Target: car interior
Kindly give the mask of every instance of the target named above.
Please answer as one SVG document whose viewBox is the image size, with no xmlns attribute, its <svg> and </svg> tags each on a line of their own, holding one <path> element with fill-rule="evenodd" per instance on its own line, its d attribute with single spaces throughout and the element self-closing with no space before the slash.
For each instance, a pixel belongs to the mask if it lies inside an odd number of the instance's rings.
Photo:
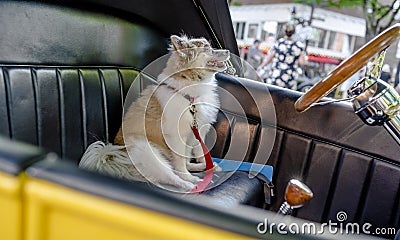
<svg viewBox="0 0 400 240">
<path fill-rule="evenodd" d="M 304 93 L 265 84 L 254 79 L 240 77 L 240 61 L 231 59 L 238 76 L 221 73 L 217 74 L 221 107 L 218 118 L 206 140 L 213 157 L 269 165 L 273 167 L 273 195 L 269 204 L 265 203 L 265 187 L 263 182 L 244 172 L 236 172 L 222 184 L 201 194 L 174 194 L 144 183 L 130 182 L 77 168 L 79 161 L 86 148 L 95 141 L 112 142 L 121 125 L 124 103 L 128 91 L 138 95 L 148 82 L 141 72 L 148 64 L 167 53 L 170 34 L 183 34 L 210 39 L 214 47 L 229 49 L 234 56 L 238 54 L 227 2 L 222 0 L 166 1 L 106 1 L 27 1 L 5 0 L 0 3 L 0 224 L 6 227 L 0 239 L 117 239 L 189 239 L 237 239 L 241 238 L 292 239 L 368 239 L 372 237 L 366 234 L 282 234 L 272 225 L 273 234 L 261 234 L 257 227 L 267 219 L 287 224 L 312 222 L 318 225 L 326 222 L 371 224 L 370 232 L 378 228 L 400 229 L 400 146 L 383 127 L 366 125 L 355 113 L 350 103 L 337 103 L 313 107 L 305 112 L 297 112 L 294 104 Z M 276 215 L 284 200 L 286 184 L 293 178 L 303 181 L 313 191 L 314 197 L 290 216 Z M 336 217 L 341 210 L 348 214 L 343 222 Z M 394 238 L 394 232 L 379 237 Z M 233 96 L 239 104 L 240 108 L 230 100 Z"/>
</svg>

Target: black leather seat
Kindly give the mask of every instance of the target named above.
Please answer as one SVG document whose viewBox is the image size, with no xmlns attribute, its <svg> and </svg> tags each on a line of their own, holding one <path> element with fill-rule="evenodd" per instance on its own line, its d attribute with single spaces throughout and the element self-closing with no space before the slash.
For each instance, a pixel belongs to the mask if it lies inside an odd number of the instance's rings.
<svg viewBox="0 0 400 240">
<path fill-rule="evenodd" d="M 54 5 L 49 2 L 0 1 L 0 61 L 0 134 L 9 138 L 34 144 L 59 154 L 63 160 L 72 161 L 68 165 L 76 166 L 83 151 L 92 142 L 98 140 L 111 141 L 120 126 L 123 100 L 130 86 L 140 70 L 154 59 L 165 53 L 169 35 L 153 27 L 150 23 L 135 15 L 123 15 L 104 14 L 104 8 L 93 11 L 84 4 L 81 8 L 68 6 Z M 299 217 L 319 222 L 336 221 L 336 212 L 344 210 L 348 216 L 348 222 L 370 223 L 375 227 L 400 227 L 400 148 L 382 128 L 365 126 L 354 114 L 350 106 L 343 104 L 314 108 L 306 113 L 297 113 L 292 105 L 301 94 L 270 86 L 271 102 L 266 96 L 265 85 L 254 81 L 239 80 L 223 75 L 218 75 L 219 84 L 224 91 L 220 92 L 222 108 L 213 133 L 206 140 L 214 139 L 216 143 L 211 153 L 215 157 L 269 164 L 275 168 L 274 181 L 277 196 L 269 209 L 275 211 L 283 200 L 285 185 L 290 178 L 296 177 L 306 182 L 314 192 L 315 198 L 307 205 L 295 213 Z M 239 174 L 237 179 L 232 179 L 232 185 L 248 186 L 234 198 L 236 202 L 256 204 L 249 195 L 259 196 L 261 184 L 254 179 L 250 181 Z M 228 189 L 213 190 L 209 194 L 221 199 L 231 193 Z M 242 105 L 243 111 L 237 111 L 226 94 L 232 94 Z M 132 84 L 139 91 L 145 86 L 141 80 Z M 275 116 L 270 116 L 264 110 L 275 106 Z M 244 141 L 239 136 L 247 131 L 250 137 Z M 49 169 L 47 173 L 61 169 L 57 166 Z M 267 160 L 264 153 L 270 150 L 271 154 Z M 234 154 L 244 148 L 244 155 Z M 276 121 L 261 121 L 275 117 Z M 232 202 L 230 194 L 226 202 Z"/>
<path fill-rule="evenodd" d="M 0 6 L 0 21 L 7 24 L 0 28 L 1 39 L 0 60 L 1 65 L 0 78 L 0 134 L 18 140 L 36 145 L 58 154 L 62 157 L 77 164 L 83 152 L 90 143 L 99 140 L 111 142 L 120 126 L 124 99 L 139 70 L 167 51 L 169 34 L 164 34 L 138 16 L 118 14 L 126 18 L 116 17 L 111 14 L 106 14 L 97 5 L 96 12 L 84 9 L 92 9 L 83 3 L 81 10 L 75 7 L 55 5 L 43 2 L 1 1 Z M 259 196 L 261 185 L 256 179 L 250 180 L 243 174 L 239 174 L 235 181 L 237 186 L 246 186 L 236 196 L 237 202 L 245 203 L 250 196 Z M 133 84 L 133 88 L 138 94 L 145 84 L 140 79 Z M 226 195 L 223 190 L 219 196 L 221 200 Z M 130 67 L 113 67 L 117 65 Z M 27 18 L 21 18 L 25 13 Z M 216 196 L 218 191 L 212 193 Z M 113 10 L 107 9 L 108 13 Z"/>
<path fill-rule="evenodd" d="M 1 131 L 8 134 L 11 138 L 37 145 L 60 155 L 64 159 L 78 163 L 86 147 L 93 142 L 99 140 L 111 143 L 121 124 L 123 104 L 127 91 L 131 88 L 130 94 L 137 95 L 146 84 L 138 75 L 138 71 L 131 68 L 101 67 L 66 67 L 60 66 L 56 67 L 14 66 L 8 65 L 1 68 L 0 80 L 3 84 L 0 89 L 7 98 L 3 98 L 3 107 L 8 107 L 2 122 L 4 125 Z M 249 179 L 247 175 L 238 173 L 222 185 L 206 194 L 213 196 L 215 200 L 228 206 L 235 204 L 251 204 L 262 207 L 263 193 L 262 183 L 256 179 Z"/>
<path fill-rule="evenodd" d="M 97 5 L 96 11 L 84 10 L 87 6 L 83 3 L 81 8 L 34 2 L 2 1 L 0 5 L 0 21 L 7 24 L 0 28 L 1 39 L 0 62 L 0 134 L 18 140 L 40 146 L 49 151 L 57 153 L 63 159 L 77 163 L 88 145 L 97 140 L 111 143 L 121 124 L 123 104 L 127 93 L 131 86 L 135 96 L 145 87 L 146 83 L 141 77 L 137 78 L 139 71 L 152 61 L 167 52 L 169 34 L 163 33 L 138 16 L 118 14 L 126 18 L 116 17 L 111 14 L 103 14 Z M 262 198 L 262 184 L 255 179 L 249 179 L 243 174 L 238 174 L 233 182 L 242 188 L 236 190 L 242 192 L 229 196 L 229 191 L 214 191 L 213 195 L 221 201 L 227 196 L 227 202 L 248 203 L 254 198 Z M 13 23 L 19 23 L 12 32 L 8 29 Z M 22 14 L 27 14 L 28 18 L 20 18 Z M 107 13 L 113 10 L 107 9 Z"/>
</svg>

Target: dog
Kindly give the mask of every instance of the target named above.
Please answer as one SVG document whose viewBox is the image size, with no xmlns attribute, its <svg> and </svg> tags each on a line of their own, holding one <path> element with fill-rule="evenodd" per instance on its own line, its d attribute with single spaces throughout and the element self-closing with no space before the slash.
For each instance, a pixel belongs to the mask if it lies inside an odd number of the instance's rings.
<svg viewBox="0 0 400 240">
<path fill-rule="evenodd" d="M 192 190 L 201 179 L 191 174 L 192 171 L 204 171 L 206 165 L 202 148 L 192 131 L 191 126 L 195 123 L 200 131 L 201 140 L 205 138 L 216 118 L 220 105 L 217 90 L 215 74 L 226 70 L 230 54 L 228 50 L 214 50 L 206 39 L 172 35 L 170 39 L 170 53 L 165 67 L 157 78 L 158 84 L 149 86 L 143 90 L 140 97 L 128 107 L 124 115 L 122 125 L 114 140 L 115 148 L 105 149 L 104 143 L 101 148 L 103 153 L 97 155 L 104 159 L 89 167 L 86 160 L 81 162 L 82 167 L 95 169 L 109 174 L 118 175 L 131 180 L 147 181 L 157 185 L 170 186 L 186 191 Z M 133 165 L 123 161 L 114 161 L 115 154 L 124 156 L 129 155 Z M 122 153 L 118 150 L 125 148 L 126 152 Z M 109 165 L 101 167 L 101 163 L 106 163 Z"/>
</svg>

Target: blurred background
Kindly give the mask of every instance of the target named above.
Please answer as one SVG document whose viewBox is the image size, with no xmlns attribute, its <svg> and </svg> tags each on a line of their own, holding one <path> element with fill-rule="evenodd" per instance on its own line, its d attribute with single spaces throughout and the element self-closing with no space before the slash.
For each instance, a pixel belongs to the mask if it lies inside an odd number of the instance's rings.
<svg viewBox="0 0 400 240">
<path fill-rule="evenodd" d="M 255 70 L 262 60 L 254 63 L 248 58 L 249 53 L 256 48 L 262 53 L 262 59 L 266 56 L 276 41 L 284 35 L 282 29 L 286 22 L 293 22 L 296 26 L 296 33 L 294 39 L 304 43 L 308 62 L 299 69 L 298 90 L 305 92 L 316 82 L 321 79 L 339 64 L 372 38 L 390 26 L 398 22 L 400 18 L 400 0 L 285 0 L 281 1 L 267 0 L 229 0 L 232 20 L 241 57 L 249 62 Z M 400 52 L 399 42 L 395 42 L 387 51 L 384 70 L 389 73 L 388 82 L 393 85 L 398 84 Z M 268 77 L 268 65 L 265 69 L 257 70 L 260 82 Z M 337 89 L 330 97 L 341 98 L 346 89 L 342 87 Z"/>
</svg>

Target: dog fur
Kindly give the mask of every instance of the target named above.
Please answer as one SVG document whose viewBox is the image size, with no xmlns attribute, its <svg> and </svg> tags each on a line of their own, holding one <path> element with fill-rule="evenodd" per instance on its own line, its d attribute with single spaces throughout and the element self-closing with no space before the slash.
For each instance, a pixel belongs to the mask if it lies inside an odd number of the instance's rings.
<svg viewBox="0 0 400 240">
<path fill-rule="evenodd" d="M 150 182 L 162 185 L 171 185 L 186 191 L 191 190 L 202 179 L 192 175 L 189 171 L 201 171 L 205 169 L 204 154 L 199 143 L 195 138 L 191 128 L 193 117 L 189 110 L 190 103 L 186 96 L 192 96 L 197 111 L 196 118 L 199 127 L 201 138 L 204 139 L 211 126 L 216 120 L 219 104 L 215 74 L 226 69 L 226 62 L 229 58 L 229 51 L 212 49 L 210 43 L 203 38 L 190 39 L 185 36 L 180 37 L 173 35 L 171 39 L 170 55 L 165 68 L 157 79 L 159 85 L 153 85 L 146 88 L 141 95 L 128 109 L 124 116 L 123 123 L 115 139 L 113 144 L 125 146 L 130 157 L 136 169 Z M 191 162 L 192 157 L 196 159 L 195 163 Z"/>
</svg>

